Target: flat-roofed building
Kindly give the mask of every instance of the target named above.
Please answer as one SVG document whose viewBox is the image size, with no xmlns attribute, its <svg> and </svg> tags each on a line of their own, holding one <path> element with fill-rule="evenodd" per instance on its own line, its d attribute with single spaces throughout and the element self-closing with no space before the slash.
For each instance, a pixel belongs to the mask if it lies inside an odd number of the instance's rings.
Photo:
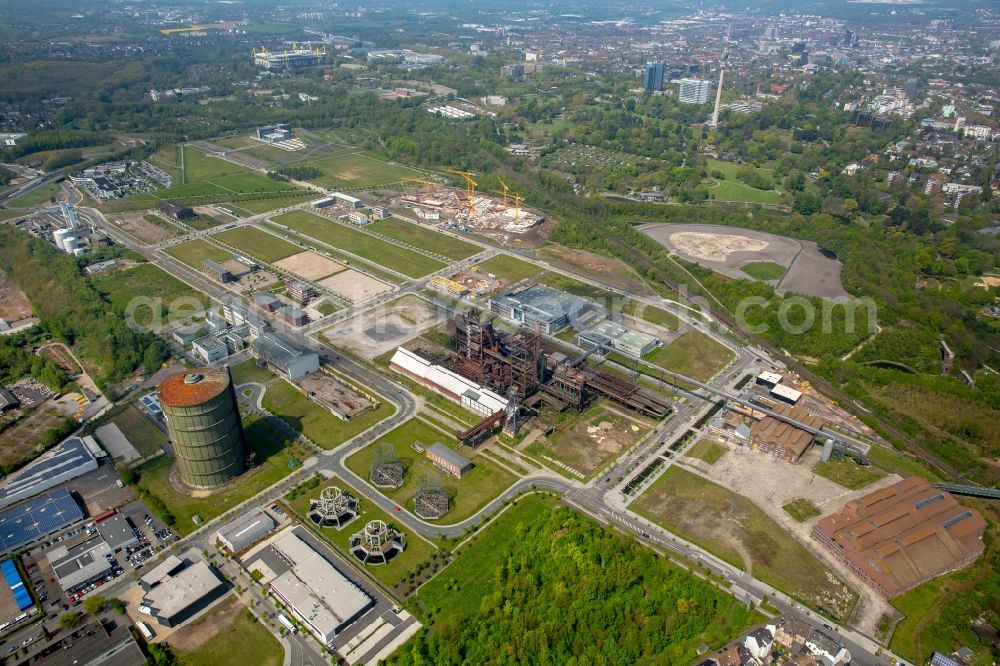
<svg viewBox="0 0 1000 666">
<path fill-rule="evenodd" d="M 802 398 L 802 393 L 799 391 L 783 384 L 780 384 L 773 387 L 770 392 L 772 396 L 782 401 L 791 405 L 795 405 Z"/>
<path fill-rule="evenodd" d="M 225 283 L 233 282 L 234 278 L 231 270 L 219 263 L 208 259 L 204 259 L 201 264 L 202 271 L 218 282 Z"/>
<path fill-rule="evenodd" d="M 357 209 L 363 207 L 363 202 L 359 199 L 343 193 L 336 192 L 331 195 L 331 198 L 338 204 Z"/>
<path fill-rule="evenodd" d="M 452 449 L 439 442 L 435 442 L 425 449 L 425 456 L 438 466 L 457 478 L 461 478 L 466 473 L 472 469 L 473 465 L 469 460 Z"/>
<path fill-rule="evenodd" d="M 256 357 L 262 360 L 275 371 L 292 381 L 296 380 L 319 369 L 319 356 L 314 352 L 302 349 L 287 339 L 272 332 L 264 332 L 253 340 L 251 347 Z"/>
<path fill-rule="evenodd" d="M 233 554 L 241 551 L 256 542 L 274 529 L 278 525 L 271 516 L 258 507 L 250 511 L 219 529 L 217 533 L 217 540 Z"/>
<path fill-rule="evenodd" d="M 139 583 L 143 590 L 150 590 L 168 580 L 175 573 L 179 572 L 184 566 L 184 561 L 176 555 L 169 555 L 165 560 L 141 577 Z"/>
<path fill-rule="evenodd" d="M 271 542 L 271 547 L 292 565 L 289 570 L 273 579 L 269 584 L 272 591 L 310 631 L 327 646 L 346 627 L 365 613 L 374 605 L 372 598 L 340 572 L 293 529 Z"/>
<path fill-rule="evenodd" d="M 565 327 L 573 320 L 586 320 L 596 315 L 596 310 L 585 300 L 567 293 L 542 285 L 534 285 L 519 291 L 508 291 L 491 298 L 489 302 L 490 310 L 507 320 L 528 328 L 540 327 L 542 333 L 553 334 Z"/>
<path fill-rule="evenodd" d="M 348 219 L 353 223 L 357 225 L 367 225 L 371 221 L 368 215 L 362 212 L 358 211 L 352 211 L 348 213 Z"/>
<path fill-rule="evenodd" d="M 274 312 L 283 305 L 283 302 L 273 294 L 265 291 L 257 292 L 253 295 L 254 305 L 268 312 Z"/>
<path fill-rule="evenodd" d="M 605 320 L 589 329 L 579 333 L 577 337 L 578 345 L 585 349 L 601 346 L 605 346 L 633 358 L 641 358 L 656 348 L 658 342 L 655 337 L 626 327 L 610 320 Z"/>
<path fill-rule="evenodd" d="M 780 384 L 783 378 L 782 375 L 773 372 L 763 371 L 756 377 L 756 384 L 764 386 L 770 389 Z"/>
<path fill-rule="evenodd" d="M 192 349 L 195 355 L 197 356 L 207 364 L 211 364 L 229 357 L 229 350 L 226 344 L 213 335 L 208 335 L 195 340 L 192 344 Z"/>
<path fill-rule="evenodd" d="M 80 437 L 70 437 L 37 458 L 21 469 L 9 474 L 0 485 L 0 507 L 5 507 L 31 497 L 81 475 L 97 469 L 99 463 Z"/>
<path fill-rule="evenodd" d="M 306 282 L 296 281 L 297 282 L 292 282 L 287 285 L 287 291 L 288 295 L 304 303 L 316 297 L 318 294 L 315 288 Z"/>
<path fill-rule="evenodd" d="M 183 622 L 208 606 L 225 592 L 226 586 L 203 560 L 198 560 L 185 566 L 174 574 L 166 577 L 158 584 L 148 590 L 140 602 L 139 611 L 152 617 L 162 626 L 173 627 Z"/>
<path fill-rule="evenodd" d="M 748 445 L 754 450 L 769 454 L 796 464 L 814 440 L 814 434 L 772 416 L 766 416 L 751 427 Z M 810 414 L 803 409 L 779 403 L 773 408 L 774 412 L 817 430 L 822 429 L 823 420 Z"/>
<path fill-rule="evenodd" d="M 96 524 L 96 527 L 101 537 L 110 548 L 114 552 L 130 547 L 138 543 L 139 540 L 135 533 L 134 527 L 124 515 L 117 514 Z"/>
<path fill-rule="evenodd" d="M 813 529 L 812 536 L 886 598 L 891 598 L 938 576 L 970 565 L 983 553 L 986 522 L 977 510 L 962 505 L 948 492 L 935 488 L 922 478 L 913 476 L 847 503 L 841 511 L 821 518 Z"/>
<path fill-rule="evenodd" d="M 144 666 L 146 660 L 127 623 L 121 623 L 106 625 L 98 619 L 81 626 L 48 644 L 37 654 L 32 657 L 31 663 L 40 666 Z"/>
<path fill-rule="evenodd" d="M 176 220 L 181 220 L 193 218 L 195 215 L 194 211 L 190 208 L 170 201 L 162 201 L 157 205 L 160 211 L 169 217 Z"/>
<path fill-rule="evenodd" d="M 69 548 L 61 545 L 45 554 L 63 590 L 69 591 L 107 575 L 112 569 L 112 564 L 106 557 L 114 552 L 111 547 L 100 537 L 95 537 Z"/>
<path fill-rule="evenodd" d="M 278 308 L 275 314 L 279 319 L 288 324 L 295 327 L 303 326 L 309 322 L 308 314 L 302 309 L 287 305 Z"/>
</svg>

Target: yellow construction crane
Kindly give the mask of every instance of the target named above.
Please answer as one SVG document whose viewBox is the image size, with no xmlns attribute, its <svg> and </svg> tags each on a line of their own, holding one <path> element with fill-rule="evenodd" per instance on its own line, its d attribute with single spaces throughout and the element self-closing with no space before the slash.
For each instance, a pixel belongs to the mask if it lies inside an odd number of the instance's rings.
<svg viewBox="0 0 1000 666">
<path fill-rule="evenodd" d="M 442 171 L 464 177 L 467 187 L 467 202 L 470 218 L 470 223 L 475 227 L 476 221 L 475 195 L 477 184 L 474 179 L 475 173 L 446 168 Z"/>
<path fill-rule="evenodd" d="M 508 199 L 509 187 L 503 179 L 496 177 L 502 187 L 503 193 L 503 203 L 506 208 L 508 204 Z"/>
</svg>

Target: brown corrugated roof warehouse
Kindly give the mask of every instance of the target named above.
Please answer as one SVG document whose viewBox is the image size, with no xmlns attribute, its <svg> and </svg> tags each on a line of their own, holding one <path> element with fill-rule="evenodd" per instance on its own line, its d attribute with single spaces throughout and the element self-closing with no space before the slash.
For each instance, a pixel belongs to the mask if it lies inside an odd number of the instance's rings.
<svg viewBox="0 0 1000 666">
<path fill-rule="evenodd" d="M 813 529 L 812 535 L 883 595 L 890 598 L 937 576 L 966 566 L 975 561 L 984 550 L 983 535 L 986 525 L 985 521 L 977 511 L 959 504 L 950 493 L 935 488 L 922 478 L 911 477 L 848 503 L 840 512 L 823 517 Z"/>
<path fill-rule="evenodd" d="M 813 434 L 770 416 L 766 416 L 752 427 L 750 437 L 750 444 L 752 448 L 784 459 L 790 462 L 798 462 L 813 440 Z M 822 420 L 801 408 L 779 403 L 773 407 L 772 411 L 786 416 L 798 422 L 819 430 L 824 425 Z"/>
</svg>

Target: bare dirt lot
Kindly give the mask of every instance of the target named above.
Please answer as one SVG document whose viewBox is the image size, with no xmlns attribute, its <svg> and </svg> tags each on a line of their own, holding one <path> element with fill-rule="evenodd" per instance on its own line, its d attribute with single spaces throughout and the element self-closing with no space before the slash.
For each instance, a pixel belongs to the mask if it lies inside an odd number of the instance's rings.
<svg viewBox="0 0 1000 666">
<path fill-rule="evenodd" d="M 201 617 L 198 622 L 188 624 L 177 630 L 170 638 L 170 645 L 182 653 L 190 652 L 198 648 L 216 635 L 228 629 L 243 608 L 237 596 L 230 595 L 209 612 Z"/>
<path fill-rule="evenodd" d="M 32 408 L 21 418 L 0 433 L 0 464 L 7 464 L 16 462 L 32 455 L 39 443 L 49 431 L 61 424 L 64 419 L 72 415 L 79 406 L 71 396 L 79 396 L 75 393 L 63 396 L 57 401 L 47 400 L 42 404 Z"/>
<path fill-rule="evenodd" d="M 311 251 L 306 251 L 285 258 L 279 261 L 275 262 L 275 266 L 293 273 L 307 280 L 313 281 L 343 271 L 346 267 L 342 264 Z"/>
<path fill-rule="evenodd" d="M 16 322 L 32 316 L 32 308 L 26 296 L 13 282 L 9 281 L 4 273 L 0 272 L 0 317 L 13 325 Z"/>
<path fill-rule="evenodd" d="M 621 261 L 584 251 L 558 246 L 545 246 L 537 251 L 537 256 L 560 268 L 588 276 L 621 290 L 629 294 L 652 297 L 656 295 L 642 279 L 629 267 Z"/>
<path fill-rule="evenodd" d="M 322 334 L 325 339 L 335 346 L 346 348 L 366 358 L 371 359 L 394 349 L 436 325 L 444 322 L 445 315 L 428 302 L 415 296 L 409 295 L 372 309 L 325 330 Z"/>
<path fill-rule="evenodd" d="M 352 302 L 357 303 L 393 289 L 391 285 L 354 270 L 349 269 L 320 281 L 318 284 L 336 293 L 344 296 Z"/>
<path fill-rule="evenodd" d="M 530 450 L 541 452 L 563 462 L 586 477 L 592 476 L 611 460 L 640 439 L 649 429 L 649 424 L 610 405 L 599 403 L 580 414 L 562 415 L 545 411 L 537 420 L 536 426 L 542 430 L 556 428 L 552 434 L 537 437 Z"/>
<path fill-rule="evenodd" d="M 177 236 L 181 231 L 164 220 L 153 221 L 146 218 L 147 213 L 142 211 L 123 213 L 114 220 L 121 230 L 146 243 L 157 243 Z"/>
<path fill-rule="evenodd" d="M 751 262 L 770 261 L 789 268 L 776 287 L 777 293 L 793 292 L 840 301 L 849 299 L 840 279 L 842 265 L 839 260 L 824 256 L 816 244 L 758 231 L 715 225 L 656 224 L 645 224 L 638 228 L 677 255 L 734 278 L 747 278 L 739 269 L 743 265 Z"/>
<path fill-rule="evenodd" d="M 901 477 L 890 475 L 860 489 L 852 491 L 813 473 L 812 468 L 819 458 L 819 448 L 811 448 L 799 464 L 791 464 L 764 454 L 742 453 L 740 447 L 727 447 L 727 452 L 712 466 L 690 459 L 685 459 L 685 465 L 725 488 L 736 489 L 772 519 L 860 593 L 859 603 L 853 614 L 853 624 L 864 630 L 872 631 L 883 613 L 892 613 L 886 601 L 863 583 L 810 537 L 810 533 L 819 517 L 798 522 L 781 507 L 797 498 L 806 498 L 825 515 L 839 510 L 847 502 L 899 481 Z"/>
</svg>

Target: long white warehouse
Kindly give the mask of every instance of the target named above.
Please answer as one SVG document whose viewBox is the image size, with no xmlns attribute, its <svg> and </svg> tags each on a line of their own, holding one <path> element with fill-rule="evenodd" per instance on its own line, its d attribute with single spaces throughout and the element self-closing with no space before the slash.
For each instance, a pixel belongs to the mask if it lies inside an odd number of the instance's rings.
<svg viewBox="0 0 1000 666">
<path fill-rule="evenodd" d="M 497 393 L 446 368 L 435 364 L 406 349 L 398 347 L 390 363 L 391 368 L 416 380 L 437 392 L 453 400 L 466 409 L 481 416 L 486 417 L 506 408 L 508 401 Z"/>
</svg>

